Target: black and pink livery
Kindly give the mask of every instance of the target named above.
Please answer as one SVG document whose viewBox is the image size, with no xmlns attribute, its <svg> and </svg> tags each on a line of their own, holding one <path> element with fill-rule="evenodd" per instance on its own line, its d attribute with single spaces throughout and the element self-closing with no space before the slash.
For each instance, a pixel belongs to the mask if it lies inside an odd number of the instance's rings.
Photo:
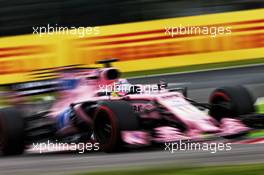
<svg viewBox="0 0 264 175">
<path fill-rule="evenodd" d="M 118 151 L 128 147 L 138 147 L 149 146 L 161 143 L 183 140 L 202 140 L 204 136 L 232 138 L 243 135 L 253 128 L 255 123 L 263 122 L 263 116 L 255 114 L 254 107 L 254 101 L 248 91 L 243 87 L 225 87 L 215 90 L 211 95 L 208 104 L 198 103 L 186 97 L 185 93 L 186 89 L 178 88 L 171 89 L 163 84 L 157 83 L 151 91 L 149 90 L 137 91 L 142 85 L 131 85 L 127 80 L 119 78 L 120 72 L 108 64 L 114 60 L 105 60 L 100 62 L 106 65 L 104 68 L 88 70 L 63 74 L 60 80 L 62 85 L 66 87 L 58 93 L 56 101 L 49 109 L 30 116 L 22 116 L 16 108 L 2 110 L 0 113 L 0 137 L 2 138 L 1 151 L 5 154 L 18 154 L 22 153 L 26 146 L 34 142 L 39 142 L 55 138 L 64 141 L 74 140 L 76 142 L 99 142 L 101 150 L 108 152 Z M 118 91 L 112 86 L 117 86 L 122 87 L 129 87 L 124 91 Z M 116 91 L 109 91 L 109 86 Z M 12 122 L 16 121 L 15 126 L 12 126 Z"/>
</svg>

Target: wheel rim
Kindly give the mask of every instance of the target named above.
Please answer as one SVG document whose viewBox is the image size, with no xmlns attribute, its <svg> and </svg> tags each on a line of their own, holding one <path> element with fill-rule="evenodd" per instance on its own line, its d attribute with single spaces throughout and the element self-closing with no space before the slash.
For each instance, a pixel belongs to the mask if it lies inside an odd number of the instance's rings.
<svg viewBox="0 0 264 175">
<path fill-rule="evenodd" d="M 230 97 L 225 94 L 226 93 L 221 92 L 217 92 L 215 93 L 214 93 L 210 99 L 210 103 L 212 104 L 219 105 L 227 106 L 231 106 L 232 103 Z M 232 112 L 228 110 L 223 110 L 224 108 L 219 112 L 214 112 L 210 114 L 213 115 L 217 120 L 221 120 L 222 117 L 226 115 L 227 116 L 232 115 Z"/>
<path fill-rule="evenodd" d="M 111 140 L 113 133 L 113 128 L 110 120 L 109 115 L 106 111 L 102 110 L 97 113 L 97 114 L 94 126 L 95 128 L 95 136 L 97 141 L 102 144 L 106 144 L 111 141 Z"/>
</svg>

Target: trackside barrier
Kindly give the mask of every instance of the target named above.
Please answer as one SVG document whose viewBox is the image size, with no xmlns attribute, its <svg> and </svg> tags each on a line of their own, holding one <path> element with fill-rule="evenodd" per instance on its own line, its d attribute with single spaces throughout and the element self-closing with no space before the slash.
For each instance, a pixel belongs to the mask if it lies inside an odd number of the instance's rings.
<svg viewBox="0 0 264 175">
<path fill-rule="evenodd" d="M 49 71 L 57 67 L 80 64 L 85 67 L 94 66 L 93 64 L 96 60 L 115 57 L 121 61 L 113 64 L 125 72 L 140 71 L 156 69 L 177 67 L 202 64 L 255 59 L 263 57 L 264 53 L 264 26 L 263 9 L 258 10 L 253 10 L 194 16 L 141 22 L 115 25 L 103 26 L 97 28 L 98 32 L 95 34 L 87 34 L 81 37 L 77 34 L 67 34 L 58 33 L 50 35 L 41 35 L 35 34 L 0 38 L 0 84 L 16 83 L 37 80 L 49 79 L 57 76 L 54 71 Z"/>
</svg>

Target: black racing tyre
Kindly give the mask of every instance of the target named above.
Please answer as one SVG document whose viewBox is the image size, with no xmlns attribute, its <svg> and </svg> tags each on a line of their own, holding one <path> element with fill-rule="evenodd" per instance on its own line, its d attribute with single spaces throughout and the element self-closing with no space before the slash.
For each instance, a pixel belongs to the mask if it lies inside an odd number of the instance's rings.
<svg viewBox="0 0 264 175">
<path fill-rule="evenodd" d="M 1 154 L 5 156 L 12 155 L 18 155 L 23 153 L 25 146 L 24 141 L 25 136 L 24 131 L 25 125 L 24 120 L 20 113 L 14 108 L 8 108 L 4 109 L 0 109 L 0 150 Z"/>
<path fill-rule="evenodd" d="M 218 120 L 221 120 L 222 117 L 238 117 L 239 115 L 243 115 L 253 113 L 255 112 L 254 102 L 254 98 L 246 88 L 242 86 L 234 86 L 232 87 L 224 87 L 216 89 L 211 95 L 209 101 L 209 102 L 212 106 L 212 107 L 209 112 L 209 114 L 213 117 Z"/>
<path fill-rule="evenodd" d="M 124 144 L 121 137 L 121 131 L 125 130 L 128 131 L 138 130 L 139 129 L 139 125 L 138 118 L 134 111 L 132 107 L 128 102 L 124 101 L 104 101 L 99 104 L 99 105 L 95 112 L 94 119 L 94 136 L 96 140 L 100 145 L 100 149 L 106 152 L 114 152 L 123 151 L 123 146 Z"/>
</svg>

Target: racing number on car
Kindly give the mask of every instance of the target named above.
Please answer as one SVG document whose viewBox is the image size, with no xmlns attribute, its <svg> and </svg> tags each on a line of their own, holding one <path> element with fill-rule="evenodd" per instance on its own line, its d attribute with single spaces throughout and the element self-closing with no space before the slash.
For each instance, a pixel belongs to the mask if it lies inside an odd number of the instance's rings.
<svg viewBox="0 0 264 175">
<path fill-rule="evenodd" d="M 135 112 L 139 112 L 143 111 L 143 105 L 133 105 L 133 109 Z"/>
</svg>

